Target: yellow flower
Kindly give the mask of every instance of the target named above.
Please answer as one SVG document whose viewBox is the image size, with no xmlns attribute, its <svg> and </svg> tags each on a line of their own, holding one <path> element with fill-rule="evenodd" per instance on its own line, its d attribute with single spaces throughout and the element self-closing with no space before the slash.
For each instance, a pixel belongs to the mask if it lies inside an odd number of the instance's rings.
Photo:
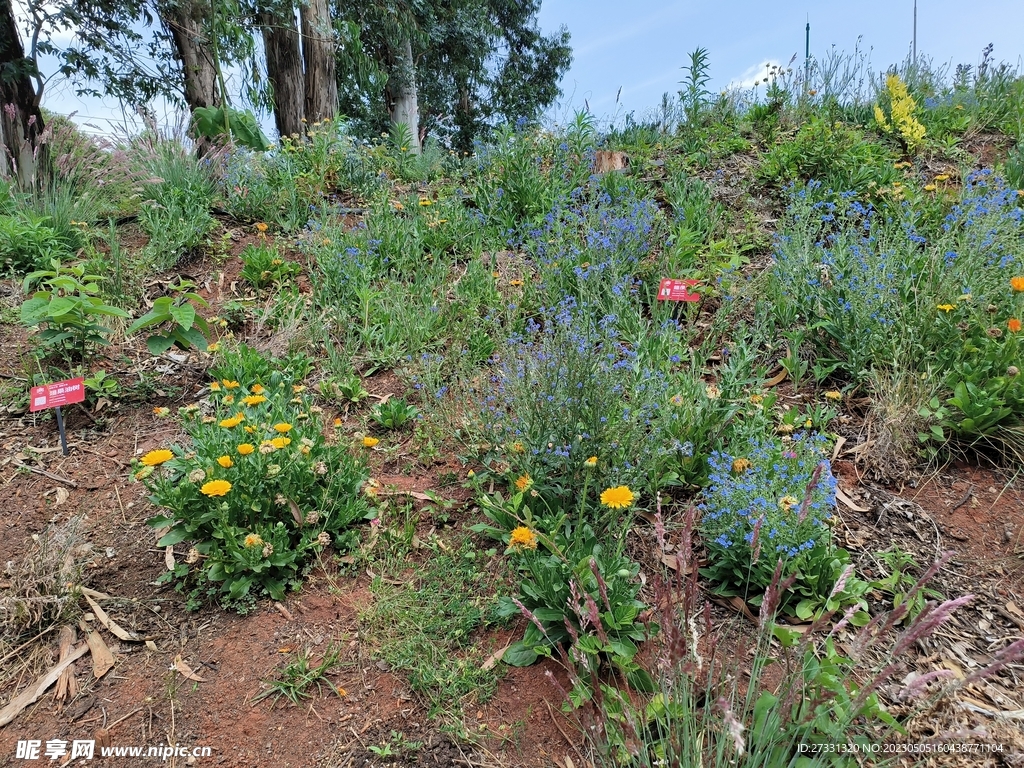
<svg viewBox="0 0 1024 768">
<path fill-rule="evenodd" d="M 140 463 L 146 466 L 153 467 L 157 466 L 174 458 L 173 452 L 166 449 L 158 449 L 149 452 L 140 459 Z"/>
<path fill-rule="evenodd" d="M 522 550 L 526 549 L 537 550 L 537 537 L 535 533 L 525 526 L 519 526 L 511 531 L 509 546 L 510 549 Z"/>
<path fill-rule="evenodd" d="M 379 439 L 371 436 L 363 436 L 362 443 L 364 447 L 371 448 L 375 446 L 379 443 Z"/>
<path fill-rule="evenodd" d="M 263 222 L 256 222 L 255 227 L 259 233 L 265 233 L 268 229 L 268 225 Z"/>
<path fill-rule="evenodd" d="M 262 395 L 250 395 L 243 398 L 243 402 L 248 406 L 254 406 L 263 403 L 268 399 Z"/>
<path fill-rule="evenodd" d="M 937 187 L 934 183 L 930 183 L 930 184 L 925 185 L 924 190 L 928 192 L 936 191 Z"/>
<path fill-rule="evenodd" d="M 219 465 L 224 468 L 231 468 L 234 463 L 230 456 L 226 455 L 222 455 L 216 460 Z"/>
<path fill-rule="evenodd" d="M 419 204 L 422 208 L 423 207 L 429 206 L 433 204 L 433 201 L 427 198 L 422 198 L 419 200 Z"/>
<path fill-rule="evenodd" d="M 300 393 L 306 389 L 307 388 L 303 385 L 293 385 L 292 388 L 294 394 Z"/>
<path fill-rule="evenodd" d="M 404 210 L 404 206 L 401 202 L 397 202 L 397 201 L 392 203 L 392 205 L 395 209 L 400 211 Z"/>
<path fill-rule="evenodd" d="M 950 174 L 940 174 L 935 177 L 935 182 L 942 182 L 946 181 L 950 179 Z"/>
<path fill-rule="evenodd" d="M 170 409 L 166 407 L 155 407 L 152 412 L 158 417 L 162 418 L 167 417 L 170 413 Z"/>
<path fill-rule="evenodd" d="M 524 284 L 523 280 L 518 279 L 514 279 L 510 281 L 510 286 L 519 287 L 517 286 L 521 286 Z"/>
<path fill-rule="evenodd" d="M 522 442 L 516 441 L 511 444 L 510 446 L 511 452 L 519 454 L 525 453 L 525 448 Z"/>
<path fill-rule="evenodd" d="M 240 385 L 238 381 L 228 380 L 221 380 L 222 385 L 227 389 L 231 389 L 238 388 Z"/>
<path fill-rule="evenodd" d="M 791 495 L 786 495 L 779 499 L 779 506 L 786 511 L 790 510 L 799 503 L 799 500 L 795 497 Z"/>
<path fill-rule="evenodd" d="M 219 343 L 215 343 L 208 345 L 207 350 L 207 352 L 214 353 L 212 352 L 217 352 L 219 349 Z"/>
<path fill-rule="evenodd" d="M 210 385 L 210 389 L 215 392 L 220 391 L 221 387 L 219 383 L 217 382 L 212 382 Z"/>
<path fill-rule="evenodd" d="M 264 546 L 264 541 L 258 534 L 250 533 L 245 538 L 242 545 L 246 548 L 255 548 Z"/>
<path fill-rule="evenodd" d="M 602 492 L 600 496 L 600 500 L 603 505 L 613 509 L 625 508 L 630 506 L 633 502 L 635 498 L 634 493 L 626 486 L 619 486 L 617 487 L 609 488 Z"/>
<path fill-rule="evenodd" d="M 219 424 L 219 426 L 227 428 L 232 428 L 238 426 L 244 419 L 244 415 L 239 413 L 232 417 L 222 420 Z"/>
<path fill-rule="evenodd" d="M 233 404 L 234 402 L 234 396 L 232 395 L 228 395 L 224 397 L 223 402 L 226 404 Z"/>
<path fill-rule="evenodd" d="M 292 425 L 288 423 L 282 422 L 274 425 L 274 430 L 279 433 L 283 434 L 286 433 L 292 429 Z"/>
<path fill-rule="evenodd" d="M 516 479 L 515 483 L 515 487 L 521 492 L 527 490 L 533 483 L 532 479 L 530 478 L 529 474 L 525 474 Z"/>
<path fill-rule="evenodd" d="M 254 452 L 255 448 L 252 444 L 248 443 L 243 443 L 238 445 L 236 450 L 239 454 L 244 456 L 250 454 Z"/>
<path fill-rule="evenodd" d="M 761 405 L 764 399 L 763 395 L 759 394 L 754 394 L 750 396 L 750 400 L 751 404 L 756 405 Z"/>
<path fill-rule="evenodd" d="M 341 418 L 335 418 L 333 421 L 333 426 L 337 428 L 342 426 L 342 422 Z"/>
<path fill-rule="evenodd" d="M 749 459 L 740 457 L 733 460 L 731 468 L 733 472 L 739 474 L 746 471 L 752 467 L 752 463 Z"/>
<path fill-rule="evenodd" d="M 257 395 L 261 395 L 264 391 L 264 387 L 258 383 L 253 385 L 250 389 L 251 393 Z"/>
<path fill-rule="evenodd" d="M 829 400 L 838 401 L 842 399 L 842 393 L 839 391 L 833 390 L 831 391 L 826 391 L 824 394 L 825 398 Z"/>
<path fill-rule="evenodd" d="M 941 304 L 937 305 L 937 309 L 947 313 L 955 309 L 955 306 L 951 304 Z"/>
<path fill-rule="evenodd" d="M 1010 283 L 1011 287 L 1014 292 L 1024 292 L 1024 276 L 1016 276 L 1010 279 Z"/>
<path fill-rule="evenodd" d="M 584 461 L 584 466 L 588 468 L 592 468 L 596 466 L 598 460 L 597 456 L 592 456 Z"/>
<path fill-rule="evenodd" d="M 277 449 L 282 449 L 289 445 L 292 442 L 290 438 L 286 437 L 277 437 L 268 441 Z"/>
<path fill-rule="evenodd" d="M 214 480 L 206 483 L 201 487 L 200 492 L 205 495 L 211 497 L 220 497 L 224 496 L 230 491 L 232 487 L 231 483 L 225 480 Z"/>
</svg>

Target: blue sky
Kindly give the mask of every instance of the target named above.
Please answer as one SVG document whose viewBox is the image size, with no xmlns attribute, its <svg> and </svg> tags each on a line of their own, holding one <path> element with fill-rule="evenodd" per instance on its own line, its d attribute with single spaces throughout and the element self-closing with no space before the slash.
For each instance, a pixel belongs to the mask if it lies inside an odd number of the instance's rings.
<svg viewBox="0 0 1024 768">
<path fill-rule="evenodd" d="M 597 117 L 608 118 L 634 110 L 638 117 L 659 104 L 663 92 L 676 93 L 689 52 L 701 46 L 709 50 L 713 91 L 763 72 L 764 61 L 788 62 L 794 53 L 803 60 L 805 25 L 810 18 L 812 55 L 823 55 L 832 45 L 851 53 L 861 37 L 861 48 L 868 52 L 875 72 L 905 59 L 911 48 L 914 0 L 858 0 L 854 2 L 792 2 L 785 0 L 699 2 L 695 0 L 631 0 L 628 4 L 611 0 L 543 0 L 539 23 L 546 32 L 566 24 L 572 36 L 574 61 L 562 84 L 565 104 L 562 111 L 582 106 L 585 98 Z M 979 0 L 969 3 L 946 0 L 918 0 L 918 54 L 932 57 L 936 64 L 945 62 L 977 64 L 983 47 L 994 42 L 994 58 L 1018 65 L 1024 49 L 1024 2 L 1020 0 Z M 621 86 L 620 105 L 614 101 Z"/>
<path fill-rule="evenodd" d="M 600 119 L 613 119 L 633 110 L 639 118 L 656 107 L 665 91 L 675 93 L 684 74 L 681 69 L 691 51 L 703 45 L 710 52 L 711 89 L 719 90 L 763 72 L 765 61 L 787 62 L 795 54 L 803 61 L 805 23 L 811 21 L 811 53 L 820 56 L 833 46 L 851 53 L 859 41 L 876 72 L 907 57 L 912 39 L 913 0 L 858 0 L 854 2 L 792 2 L 784 0 L 698 2 L 673 0 L 632 0 L 628 4 L 611 0 L 542 0 L 539 25 L 547 32 L 566 24 L 572 36 L 574 63 L 562 82 L 563 101 L 551 114 L 558 120 L 587 104 Z M 1020 66 L 1024 46 L 1024 0 L 978 0 L 969 4 L 947 0 L 918 0 L 918 54 L 931 57 L 935 63 L 978 63 L 983 46 L 994 42 L 994 58 Z M 124 120 L 119 103 L 110 99 L 78 99 L 67 84 L 51 83 L 44 98 L 44 106 L 59 113 L 79 112 L 78 122 L 91 123 L 105 132 Z"/>
</svg>

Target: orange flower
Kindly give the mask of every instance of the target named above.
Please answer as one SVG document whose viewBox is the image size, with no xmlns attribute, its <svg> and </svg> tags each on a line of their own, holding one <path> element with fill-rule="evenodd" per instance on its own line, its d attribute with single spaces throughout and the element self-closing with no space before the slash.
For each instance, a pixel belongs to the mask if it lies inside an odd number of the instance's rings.
<svg viewBox="0 0 1024 768">
<path fill-rule="evenodd" d="M 1022 324 L 1020 320 L 1016 318 L 1011 318 L 1008 322 L 1008 327 L 1009 331 L 1015 333 L 1020 331 L 1022 327 Z"/>
<path fill-rule="evenodd" d="M 252 394 L 261 395 L 264 391 L 263 386 L 257 383 L 252 386 L 250 390 Z"/>
<path fill-rule="evenodd" d="M 529 474 L 524 474 L 518 478 L 515 482 L 515 487 L 521 492 L 527 490 L 533 483 L 532 479 L 530 478 Z"/>
<path fill-rule="evenodd" d="M 1012 288 L 1015 292 L 1024 292 L 1024 276 L 1016 276 L 1010 279 L 1010 284 Z"/>
<path fill-rule="evenodd" d="M 211 497 L 225 496 L 230 491 L 232 487 L 231 483 L 225 480 L 214 480 L 206 483 L 201 487 L 200 492 L 205 495 Z"/>
<path fill-rule="evenodd" d="M 157 449 L 146 454 L 139 460 L 142 465 L 151 467 L 159 465 L 174 458 L 174 454 L 170 450 L 164 449 Z"/>
<path fill-rule="evenodd" d="M 366 447 L 371 448 L 375 446 L 379 443 L 379 439 L 371 436 L 365 436 L 362 441 L 363 446 Z"/>
</svg>

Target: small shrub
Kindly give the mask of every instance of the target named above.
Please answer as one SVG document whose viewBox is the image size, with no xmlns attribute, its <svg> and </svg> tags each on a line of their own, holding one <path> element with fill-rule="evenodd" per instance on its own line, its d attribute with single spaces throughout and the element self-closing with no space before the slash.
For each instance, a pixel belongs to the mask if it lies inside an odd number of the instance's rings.
<svg viewBox="0 0 1024 768">
<path fill-rule="evenodd" d="M 71 255 L 72 251 L 68 242 L 59 236 L 56 230 L 46 224 L 47 219 L 38 219 L 26 214 L 20 216 L 0 215 L 0 273 L 9 273 L 19 275 L 43 268 L 55 258 L 61 260 Z"/>
<path fill-rule="evenodd" d="M 187 559 L 166 577 L 201 588 L 210 581 L 225 602 L 234 603 L 261 592 L 281 600 L 287 587 L 295 584 L 308 561 L 331 542 L 340 548 L 350 544 L 349 526 L 366 515 L 367 505 L 359 487 L 367 476 L 362 466 L 341 447 L 327 444 L 310 405 L 280 373 L 271 374 L 261 386 L 256 380 L 239 381 L 226 379 L 211 384 L 212 407 L 205 416 L 197 404 L 180 409 L 182 425 L 192 441 L 189 448 L 158 449 L 142 457 L 134 475 L 151 490 L 151 502 L 167 510 L 149 521 L 150 526 L 171 529 L 161 538 L 160 547 L 192 542 Z"/>
<path fill-rule="evenodd" d="M 781 560 L 783 577 L 793 581 L 780 607 L 793 610 L 799 618 L 808 618 L 827 600 L 849 563 L 849 554 L 832 546 L 829 524 L 834 512 L 836 483 L 825 452 L 829 441 L 822 436 L 797 433 L 789 440 L 754 444 L 743 457 L 717 451 L 708 459 L 713 471 L 701 505 L 700 531 L 709 554 L 709 563 L 701 573 L 716 583 L 715 590 L 721 594 L 738 595 L 758 605 L 772 580 L 777 563 Z"/>
<path fill-rule="evenodd" d="M 885 92 L 889 102 L 889 112 L 888 117 L 880 104 L 874 106 L 874 115 L 876 123 L 883 132 L 895 136 L 910 154 L 915 153 L 925 138 L 925 127 L 916 119 L 917 104 L 908 91 L 907 86 L 896 73 L 887 75 Z"/>
<path fill-rule="evenodd" d="M 243 265 L 240 276 L 256 288 L 264 288 L 288 282 L 300 272 L 301 268 L 297 263 L 282 259 L 276 248 L 268 245 L 254 245 L 250 244 L 245 247 L 240 255 Z"/>
</svg>

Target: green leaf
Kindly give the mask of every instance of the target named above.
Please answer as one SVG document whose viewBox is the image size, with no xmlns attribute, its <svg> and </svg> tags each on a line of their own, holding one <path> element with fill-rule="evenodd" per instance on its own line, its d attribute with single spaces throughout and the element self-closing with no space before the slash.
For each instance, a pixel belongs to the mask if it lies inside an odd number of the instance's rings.
<svg viewBox="0 0 1024 768">
<path fill-rule="evenodd" d="M 152 355 L 157 356 L 161 355 L 173 346 L 175 341 L 173 337 L 169 335 L 154 335 L 147 338 L 146 344 L 148 349 Z"/>
<path fill-rule="evenodd" d="M 539 658 L 539 654 L 531 648 L 526 646 L 521 640 L 508 647 L 502 657 L 502 661 L 512 666 L 521 667 L 526 667 L 536 662 Z"/>
<path fill-rule="evenodd" d="M 181 327 L 185 331 L 189 330 L 192 326 L 196 316 L 196 312 L 193 306 L 187 303 L 179 306 L 172 306 L 170 309 L 170 315 Z"/>
<path fill-rule="evenodd" d="M 156 546 L 161 547 L 173 546 L 187 539 L 192 535 L 186 526 L 180 526 L 173 529 L 166 534 L 157 542 Z"/>
</svg>

